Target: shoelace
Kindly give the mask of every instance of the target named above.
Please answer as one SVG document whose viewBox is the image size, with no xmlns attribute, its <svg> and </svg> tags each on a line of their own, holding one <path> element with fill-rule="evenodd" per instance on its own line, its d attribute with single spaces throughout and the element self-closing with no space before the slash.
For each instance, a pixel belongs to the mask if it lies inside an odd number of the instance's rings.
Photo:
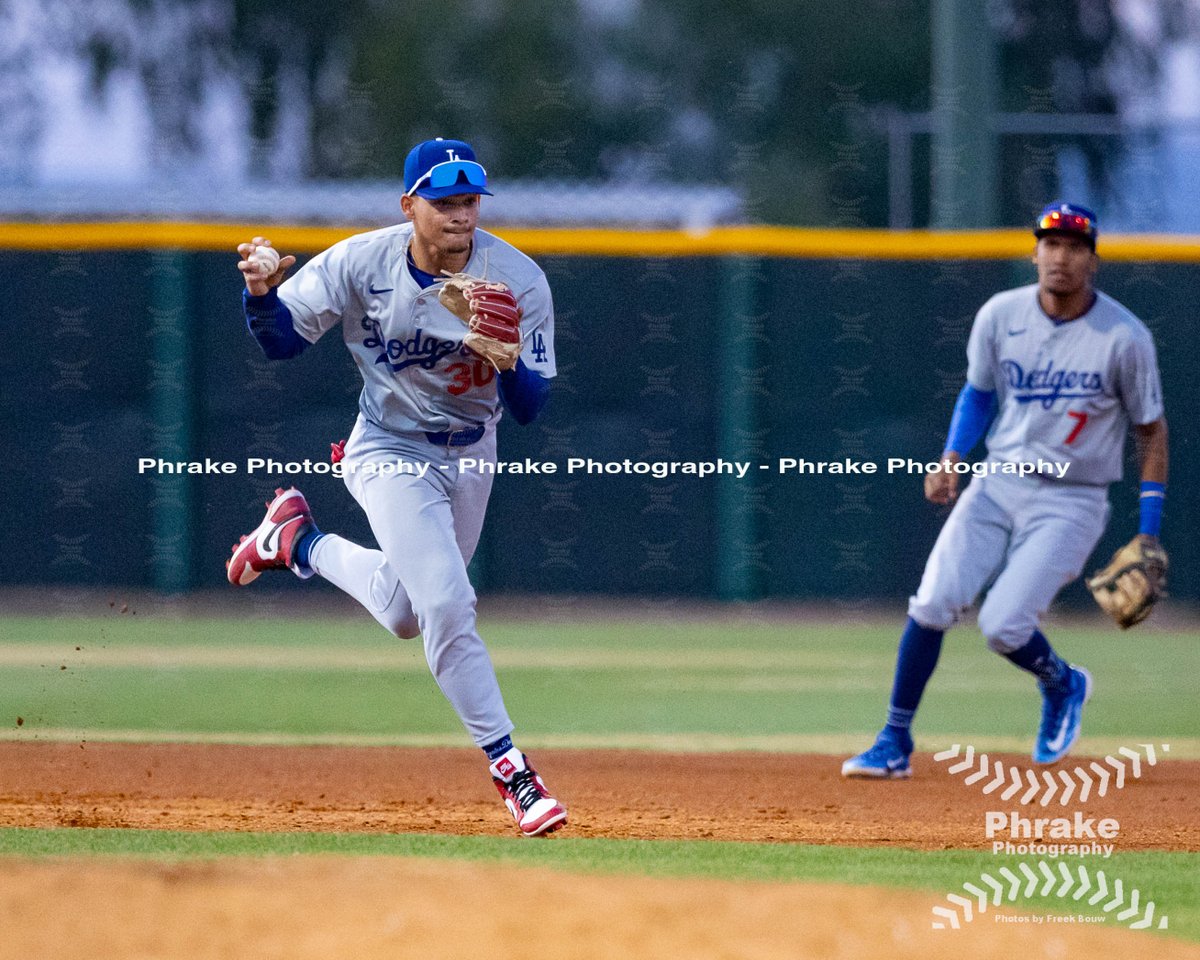
<svg viewBox="0 0 1200 960">
<path fill-rule="evenodd" d="M 516 798 L 519 805 L 523 811 L 528 811 L 542 796 L 534 778 L 535 774 L 532 770 L 526 769 L 515 774 L 509 788 Z"/>
</svg>

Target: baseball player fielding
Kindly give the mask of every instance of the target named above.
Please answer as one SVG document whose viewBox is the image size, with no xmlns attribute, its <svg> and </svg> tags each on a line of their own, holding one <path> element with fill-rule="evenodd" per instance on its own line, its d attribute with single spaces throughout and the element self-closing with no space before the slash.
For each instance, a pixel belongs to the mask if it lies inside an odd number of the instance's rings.
<svg viewBox="0 0 1200 960">
<path fill-rule="evenodd" d="M 1167 474 L 1167 431 L 1154 343 L 1145 325 L 1118 302 L 1095 289 L 1097 225 L 1092 211 L 1067 202 L 1047 206 L 1034 224 L 1037 283 L 997 294 L 978 311 L 969 339 L 967 381 L 956 404 L 941 462 L 958 463 L 987 431 L 987 459 L 1011 463 L 1057 462 L 1068 465 L 1064 476 L 989 473 L 974 479 L 959 498 L 958 474 L 949 470 L 925 476 L 925 498 L 936 504 L 955 504 L 929 557 L 902 635 L 885 725 L 870 749 L 845 761 L 841 771 L 846 777 L 901 778 L 911 776 L 912 726 L 923 692 L 937 664 L 944 636 L 990 583 L 977 620 L 990 648 L 1036 678 L 1042 696 L 1042 714 L 1032 754 L 1035 763 L 1052 764 L 1066 756 L 1080 736 L 1083 710 L 1094 690 L 1091 673 L 1060 658 L 1039 626 L 1057 592 L 1078 576 L 1105 529 L 1109 513 L 1108 486 L 1121 479 L 1124 442 L 1132 423 L 1139 451 L 1141 490 L 1139 531 L 1130 547 L 1144 569 L 1122 568 L 1089 583 L 1102 604 L 1123 627 L 1144 617 L 1160 592 L 1167 561 L 1158 540 Z"/>
<path fill-rule="evenodd" d="M 522 835 L 546 835 L 566 822 L 567 812 L 510 737 L 513 730 L 489 655 L 476 627 L 476 598 L 466 572 L 482 529 L 494 471 L 460 469 L 460 455 L 492 463 L 496 458 L 495 428 L 503 409 L 524 425 L 539 416 L 555 373 L 552 296 L 542 269 L 514 247 L 477 228 L 481 196 L 489 194 L 486 171 L 466 142 L 439 138 L 418 144 L 407 156 L 401 208 L 407 222 L 349 238 L 320 253 L 284 282 L 295 257 L 279 255 L 263 236 L 239 246 L 247 325 L 269 359 L 293 358 L 337 326 L 363 378 L 357 421 L 347 441 L 333 445 L 350 492 L 368 516 L 379 550 L 318 530 L 305 497 L 297 490 L 278 490 L 259 526 L 236 546 L 226 568 L 231 584 L 247 585 L 266 569 L 289 569 L 303 579 L 318 574 L 358 600 L 385 629 L 401 639 L 421 636 L 431 672 L 473 739 L 486 752 L 493 781 Z M 368 469 L 369 465 L 401 460 L 430 464 L 420 475 Z"/>
</svg>

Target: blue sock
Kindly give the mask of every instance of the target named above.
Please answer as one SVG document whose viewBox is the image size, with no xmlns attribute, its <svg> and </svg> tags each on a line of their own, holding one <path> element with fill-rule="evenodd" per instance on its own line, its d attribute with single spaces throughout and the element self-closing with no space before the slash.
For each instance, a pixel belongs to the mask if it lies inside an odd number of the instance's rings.
<svg viewBox="0 0 1200 960">
<path fill-rule="evenodd" d="M 1035 630 L 1028 642 L 1016 650 L 1004 654 L 1005 657 L 1019 667 L 1037 676 L 1043 689 L 1052 692 L 1064 692 L 1068 689 L 1069 667 L 1054 651 L 1046 638 L 1039 630 Z"/>
<path fill-rule="evenodd" d="M 513 748 L 513 743 L 510 735 L 506 735 L 501 738 L 488 745 L 483 745 L 483 749 L 487 755 L 489 761 L 494 761 Z"/>
<path fill-rule="evenodd" d="M 306 568 L 310 567 L 309 560 L 310 551 L 312 547 L 319 538 L 324 535 L 319 530 L 314 523 L 309 532 L 305 534 L 297 544 L 294 556 L 294 561 L 298 566 Z"/>
<path fill-rule="evenodd" d="M 926 685 L 937 664 L 945 631 L 924 627 L 909 616 L 900 641 L 894 680 L 885 729 L 889 729 L 902 739 L 906 737 Z"/>
</svg>

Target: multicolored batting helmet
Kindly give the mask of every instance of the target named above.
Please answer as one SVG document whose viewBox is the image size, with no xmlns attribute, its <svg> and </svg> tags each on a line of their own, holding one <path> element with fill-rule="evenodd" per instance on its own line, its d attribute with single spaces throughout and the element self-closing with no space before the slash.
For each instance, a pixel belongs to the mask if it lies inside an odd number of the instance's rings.
<svg viewBox="0 0 1200 960">
<path fill-rule="evenodd" d="M 1098 234 L 1096 215 L 1089 208 L 1063 201 L 1055 201 L 1044 208 L 1034 224 L 1033 234 L 1039 239 L 1050 233 L 1062 233 L 1082 238 L 1094 251 Z"/>
</svg>

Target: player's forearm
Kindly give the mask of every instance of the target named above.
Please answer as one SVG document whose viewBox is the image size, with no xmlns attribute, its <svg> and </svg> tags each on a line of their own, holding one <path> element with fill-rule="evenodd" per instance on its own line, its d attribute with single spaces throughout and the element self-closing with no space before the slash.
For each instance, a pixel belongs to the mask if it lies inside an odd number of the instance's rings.
<svg viewBox="0 0 1200 960">
<path fill-rule="evenodd" d="M 1150 423 L 1135 427 L 1140 466 L 1140 479 L 1144 482 L 1154 482 L 1166 485 L 1168 473 L 1168 428 L 1164 417 Z"/>
<path fill-rule="evenodd" d="M 957 399 L 943 452 L 953 452 L 961 457 L 969 453 L 983 436 L 991 422 L 995 409 L 996 392 L 979 390 L 969 383 L 964 386 Z"/>
<path fill-rule="evenodd" d="M 248 329 L 257 341 L 267 358 L 272 360 L 293 358 L 300 355 L 309 343 L 295 331 L 291 313 L 279 297 L 275 288 L 271 288 L 264 296 L 253 296 L 247 291 L 243 291 L 243 307 Z"/>
<path fill-rule="evenodd" d="M 538 416 L 548 400 L 550 385 L 548 380 L 526 367 L 519 358 L 517 364 L 513 369 L 501 373 L 499 377 L 499 394 L 506 408 L 517 422 L 522 425 L 530 423 Z"/>
<path fill-rule="evenodd" d="M 1168 458 L 1167 427 L 1164 417 L 1155 421 L 1135 428 L 1140 464 L 1139 534 L 1155 537 L 1159 536 L 1163 510 L 1165 502 Z"/>
</svg>

